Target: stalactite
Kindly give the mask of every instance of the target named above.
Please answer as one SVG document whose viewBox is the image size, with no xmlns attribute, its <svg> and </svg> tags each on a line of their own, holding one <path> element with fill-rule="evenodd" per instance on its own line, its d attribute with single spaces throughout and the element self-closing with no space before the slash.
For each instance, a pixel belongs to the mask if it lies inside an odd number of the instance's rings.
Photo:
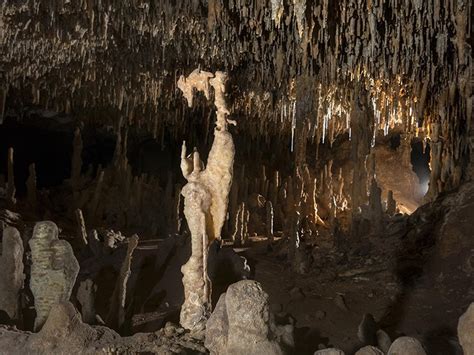
<svg viewBox="0 0 474 355">
<path fill-rule="evenodd" d="M 192 127 L 192 121 L 181 119 L 182 106 L 176 104 L 175 77 L 198 66 L 219 67 L 232 72 L 241 90 L 228 110 L 245 118 L 239 126 L 255 140 L 259 137 L 284 139 L 298 143 L 307 135 L 310 139 L 332 143 L 339 134 L 352 134 L 350 116 L 354 85 L 361 84 L 368 91 L 376 122 L 372 133 L 388 135 L 389 129 L 412 133 L 420 126 L 427 126 L 431 118 L 440 111 L 441 137 L 452 137 L 443 143 L 440 164 L 444 177 L 439 192 L 456 187 L 464 176 L 462 171 L 469 154 L 467 126 L 472 115 L 472 104 L 469 81 L 472 64 L 467 32 L 471 25 L 469 3 L 459 0 L 443 7 L 437 2 L 360 1 L 345 0 L 335 3 L 325 0 L 317 2 L 271 0 L 267 7 L 258 1 L 252 3 L 209 1 L 207 11 L 197 11 L 194 5 L 171 6 L 169 2 L 138 6 L 130 0 L 107 5 L 44 0 L 33 3 L 9 2 L 4 4 L 0 40 L 3 68 L 0 86 L 0 122 L 4 112 L 6 91 L 20 92 L 26 106 L 33 103 L 63 111 L 87 109 L 86 121 L 95 121 L 105 103 L 131 124 L 152 132 L 154 137 L 168 129 L 175 137 Z M 299 119 L 297 114 L 301 95 L 294 95 L 293 82 L 306 74 L 319 93 L 307 95 L 317 113 Z M 309 133 L 300 134 L 296 126 L 310 125 Z M 30 15 L 26 24 L 23 18 L 25 10 Z M 64 23 L 77 24 L 70 28 L 64 28 Z M 184 95 L 192 98 L 192 90 Z M 443 100 L 446 90 L 450 94 Z"/>
</svg>

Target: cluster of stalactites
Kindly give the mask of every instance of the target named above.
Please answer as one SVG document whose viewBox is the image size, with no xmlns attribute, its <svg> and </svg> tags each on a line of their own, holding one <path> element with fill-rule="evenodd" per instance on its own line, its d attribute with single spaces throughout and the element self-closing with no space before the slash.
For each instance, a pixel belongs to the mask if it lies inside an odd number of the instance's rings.
<svg viewBox="0 0 474 355">
<path fill-rule="evenodd" d="M 21 90 L 28 101 L 61 111 L 88 108 L 88 118 L 105 107 L 160 137 L 165 128 L 177 135 L 189 129 L 189 120 L 183 120 L 186 111 L 177 94 L 176 77 L 198 65 L 224 68 L 238 84 L 230 111 L 245 116 L 239 127 L 253 135 L 278 135 L 293 136 L 292 141 L 308 138 L 322 142 L 332 142 L 339 133 L 350 133 L 350 104 L 353 100 L 355 85 L 362 82 L 369 93 L 375 115 L 374 136 L 395 127 L 411 134 L 429 137 L 428 131 L 433 123 L 439 123 L 444 171 L 451 176 L 467 152 L 466 122 L 473 115 L 470 82 L 471 50 L 466 41 L 471 9 L 467 1 L 451 0 L 442 6 L 440 2 L 423 2 L 419 0 L 361 1 L 296 0 L 248 1 L 233 0 L 140 2 L 139 7 L 132 1 L 110 2 L 34 0 L 27 3 L 7 2 L 1 5 L 0 50 L 4 54 L 0 63 L 4 71 L 0 87 Z M 299 118 L 296 109 L 301 98 L 291 92 L 291 85 L 302 76 L 313 78 L 315 90 L 311 100 L 314 110 Z M 309 125 L 302 136 L 295 137 L 295 122 L 302 119 Z M 441 185 L 454 185 L 453 180 Z"/>
<path fill-rule="evenodd" d="M 5 81 L 13 87 L 30 88 L 32 101 L 66 110 L 76 107 L 92 107 L 111 106 L 137 120 L 155 117 L 154 111 L 168 107 L 176 98 L 174 87 L 176 72 L 200 63 L 223 66 L 246 79 L 236 76 L 250 90 L 257 81 L 266 89 L 273 88 L 275 81 L 281 88 L 280 97 L 285 98 L 290 81 L 303 72 L 313 76 L 329 88 L 343 85 L 363 74 L 372 79 L 374 88 L 382 81 L 385 88 L 396 86 L 400 76 L 404 84 L 397 95 L 390 94 L 391 103 L 385 106 L 398 113 L 398 101 L 418 99 L 416 118 L 436 110 L 436 103 L 446 87 L 464 79 L 465 66 L 469 64 L 469 49 L 466 43 L 469 9 L 467 1 L 450 1 L 445 7 L 436 2 L 408 0 L 401 7 L 398 1 L 360 1 L 346 0 L 334 3 L 326 0 L 310 2 L 301 0 L 261 2 L 211 0 L 207 2 L 142 1 L 137 7 L 129 0 L 118 3 L 106 1 L 95 4 L 87 1 L 67 2 L 37 0 L 26 3 L 4 3 L 0 9 L 4 18 L 0 43 L 4 55 Z M 244 63 L 251 63 L 248 70 L 240 67 Z M 207 41 L 200 40 L 207 31 Z"/>
</svg>

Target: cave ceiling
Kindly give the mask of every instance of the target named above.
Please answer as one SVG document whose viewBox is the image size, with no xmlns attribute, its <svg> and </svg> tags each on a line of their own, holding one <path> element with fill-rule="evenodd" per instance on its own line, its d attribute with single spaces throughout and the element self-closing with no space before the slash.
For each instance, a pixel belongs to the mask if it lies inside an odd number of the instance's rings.
<svg viewBox="0 0 474 355">
<path fill-rule="evenodd" d="M 468 118 L 473 115 L 469 79 L 470 58 L 468 1 L 374 0 L 357 1 L 253 0 L 195 0 L 191 1 L 85 0 L 15 0 L 0 4 L 0 64 L 3 91 L 7 90 L 17 105 L 35 104 L 58 112 L 72 112 L 88 120 L 107 121 L 126 121 L 157 136 L 165 127 L 175 132 L 186 130 L 187 122 L 183 119 L 186 103 L 176 86 L 177 78 L 197 68 L 227 71 L 229 75 L 229 97 L 232 115 L 239 123 L 239 129 L 249 135 L 294 135 L 299 122 L 306 127 L 303 131 L 307 139 L 332 142 L 339 133 L 350 133 L 351 112 L 356 100 L 374 114 L 374 135 L 396 128 L 411 135 L 430 135 L 433 121 L 441 124 L 441 136 L 452 137 L 447 148 L 458 160 L 465 150 L 466 140 L 462 133 L 468 130 Z M 204 109 L 208 102 L 202 99 L 196 110 Z"/>
</svg>

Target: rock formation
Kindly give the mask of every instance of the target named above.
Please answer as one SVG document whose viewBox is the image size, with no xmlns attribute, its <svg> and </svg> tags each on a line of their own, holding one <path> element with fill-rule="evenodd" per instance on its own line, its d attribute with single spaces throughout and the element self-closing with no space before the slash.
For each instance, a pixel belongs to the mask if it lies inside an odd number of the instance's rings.
<svg viewBox="0 0 474 355">
<path fill-rule="evenodd" d="M 95 299 L 95 295 L 97 290 L 97 285 L 94 284 L 92 280 L 88 279 L 80 283 L 76 296 L 81 307 L 81 313 L 83 321 L 88 324 L 94 324 L 96 321 Z"/>
<path fill-rule="evenodd" d="M 2 353 L 9 354 L 19 353 L 26 354 L 85 354 L 108 353 L 145 353 L 164 354 L 190 352 L 201 354 L 205 354 L 205 348 L 201 345 L 192 342 L 189 336 L 173 329 L 166 332 L 162 330 L 155 333 L 146 334 L 140 333 L 130 337 L 120 337 L 114 330 L 101 326 L 90 326 L 82 322 L 81 316 L 70 302 L 61 302 L 52 306 L 50 314 L 43 327 L 38 333 L 21 332 L 0 326 L 0 348 Z"/>
<path fill-rule="evenodd" d="M 8 176 L 6 194 L 7 202 L 10 207 L 14 206 L 16 202 L 16 197 L 15 199 L 16 191 L 14 175 L 14 149 L 9 147 L 8 152 L 8 161 L 7 172 Z"/>
<path fill-rule="evenodd" d="M 458 316 L 472 300 L 473 255 L 474 153 L 472 1 L 374 0 L 119 0 L 20 0 L 0 2 L 0 232 L 5 231 L 1 264 L 11 271 L 0 273 L 0 323 L 0 353 L 130 352 L 208 351 L 201 344 L 212 307 L 229 285 L 243 279 L 256 279 L 269 294 L 276 317 L 266 316 L 268 300 L 255 283 L 232 285 L 213 314 L 206 341 L 215 353 L 247 352 L 243 343 L 251 343 L 250 352 L 333 353 L 396 353 L 458 350 L 461 346 L 452 336 Z M 470 311 L 460 321 L 459 342 L 470 351 Z M 406 337 L 393 341 L 378 325 L 389 326 L 389 334 L 416 334 L 423 344 Z M 106 324 L 110 329 L 83 325 L 69 301 L 77 306 L 87 324 Z M 355 313 L 377 315 L 365 316 L 357 338 Z M 22 289 L 22 263 L 30 288 Z M 288 329 L 299 326 L 295 345 Z M 32 245 L 22 258 L 21 240 Z M 129 340 L 116 335 L 146 332 Z M 169 324 L 179 316 L 182 327 Z M 291 323 L 286 331 L 275 323 Z M 180 172 L 176 165 L 181 146 Z"/>
<path fill-rule="evenodd" d="M 314 354 L 315 355 L 345 355 L 345 353 L 341 350 L 334 348 L 327 348 L 329 349 L 324 349 L 316 351 Z"/>
<path fill-rule="evenodd" d="M 245 203 L 242 203 L 239 207 L 235 219 L 235 224 L 234 222 L 235 228 L 233 235 L 232 233 L 232 238 L 233 242 L 236 247 L 240 247 L 246 244 L 248 240 L 249 236 L 248 229 L 249 218 L 250 214 L 247 208 Z"/>
<path fill-rule="evenodd" d="M 365 346 L 357 351 L 355 354 L 356 355 L 384 355 L 385 353 L 379 349 L 373 346 Z"/>
<path fill-rule="evenodd" d="M 284 354 L 286 347 L 293 342 L 292 326 L 277 326 L 269 309 L 268 296 L 257 281 L 245 280 L 231 285 L 225 293 L 221 295 L 215 309 L 207 323 L 206 330 L 205 346 L 214 354 L 247 354 L 251 355 L 264 354 Z"/>
<path fill-rule="evenodd" d="M 188 78 L 180 77 L 178 85 L 188 101 L 188 105 L 192 106 L 192 93 L 194 89 L 204 91 L 205 96 L 209 98 L 209 86 L 214 87 L 214 102 L 217 109 L 217 119 L 214 131 L 214 140 L 208 158 L 207 165 L 204 170 L 198 152 L 194 151 L 191 159 L 186 157 L 186 146 L 183 142 L 181 157 L 181 171 L 189 183 L 183 187 L 181 194 L 185 197 L 184 206 L 184 213 L 191 233 L 192 243 L 192 254 L 187 264 L 182 267 L 185 295 L 185 301 L 182 307 L 180 322 L 185 328 L 197 331 L 203 330 L 210 310 L 210 296 L 211 288 L 207 273 L 207 252 L 209 243 L 213 240 L 221 238 L 221 232 L 227 212 L 227 208 L 233 173 L 233 166 L 235 151 L 232 136 L 227 129 L 229 121 L 226 117 L 229 113 L 225 101 L 225 88 L 226 74 L 221 72 L 211 73 L 195 70 Z"/>
<path fill-rule="evenodd" d="M 37 180 L 35 164 L 30 164 L 29 167 L 29 174 L 28 179 L 26 183 L 27 187 L 27 191 L 28 201 L 31 207 L 34 209 L 37 207 Z"/>
<path fill-rule="evenodd" d="M 110 303 L 109 313 L 107 319 L 107 324 L 112 328 L 120 328 L 123 324 L 125 320 L 127 293 L 127 285 L 131 272 L 130 267 L 131 269 L 132 256 L 134 251 L 138 244 L 139 237 L 136 234 L 128 239 L 127 249 L 125 257 L 122 263 L 114 291 Z"/>
<path fill-rule="evenodd" d="M 47 221 L 37 222 L 34 228 L 33 235 L 29 242 L 32 258 L 30 285 L 31 290 L 34 296 L 36 314 L 35 325 L 35 330 L 40 330 L 46 320 L 53 305 L 62 302 L 68 301 L 71 295 L 79 269 L 79 265 L 75 257 L 70 244 L 67 241 L 58 239 L 58 227 L 53 222 Z"/>
<path fill-rule="evenodd" d="M 417 339 L 409 337 L 400 337 L 395 340 L 388 351 L 388 355 L 427 355 L 421 343 Z"/>
<path fill-rule="evenodd" d="M 474 354 L 474 303 L 471 304 L 466 311 L 460 318 L 458 324 L 458 329 L 457 327 L 459 341 L 464 351 L 464 354 Z"/>
<path fill-rule="evenodd" d="M 24 271 L 23 258 L 24 248 L 20 235 L 17 229 L 12 227 L 8 227 L 3 230 L 2 249 L 2 253 L 0 257 L 0 310 L 5 311 L 10 318 L 18 321 L 20 317 L 19 298 L 19 293 L 23 286 L 24 278 L 23 269 Z"/>
</svg>

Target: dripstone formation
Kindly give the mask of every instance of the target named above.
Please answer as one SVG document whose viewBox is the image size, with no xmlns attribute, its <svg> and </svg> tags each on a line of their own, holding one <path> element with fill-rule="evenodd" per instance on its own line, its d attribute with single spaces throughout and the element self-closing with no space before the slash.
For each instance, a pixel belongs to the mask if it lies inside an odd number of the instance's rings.
<svg viewBox="0 0 474 355">
<path fill-rule="evenodd" d="M 210 301 L 211 287 L 207 272 L 207 252 L 209 243 L 215 239 L 221 239 L 221 230 L 226 217 L 229 195 L 232 179 L 235 150 L 232 135 L 227 131 L 229 121 L 226 117 L 229 113 L 224 98 L 226 74 L 218 71 L 215 75 L 195 69 L 187 78 L 181 77 L 178 82 L 178 86 L 188 101 L 188 105 L 192 106 L 192 97 L 194 89 L 203 91 L 208 98 L 210 86 L 214 89 L 214 102 L 217 109 L 217 119 L 214 131 L 214 141 L 210 151 L 205 169 L 197 151 L 186 157 L 186 146 L 183 141 L 181 157 L 181 170 L 188 183 L 183 188 L 181 193 L 184 197 L 184 212 L 192 238 L 192 253 L 190 259 L 182 268 L 185 293 L 185 300 L 181 311 L 180 322 L 185 328 L 195 331 L 203 331 L 211 306 Z"/>
<path fill-rule="evenodd" d="M 36 314 L 35 323 L 35 330 L 39 330 L 47 320 L 52 306 L 58 303 L 69 301 L 79 269 L 79 265 L 73 251 L 72 247 L 67 241 L 58 239 L 58 228 L 55 223 L 48 221 L 43 221 L 36 224 L 33 231 L 33 235 L 29 242 L 32 258 L 30 285 L 34 298 Z"/>
<path fill-rule="evenodd" d="M 2 247 L 2 253 L 0 257 L 0 310 L 6 312 L 9 317 L 14 320 L 19 320 L 20 316 L 19 297 L 19 293 L 23 286 L 24 278 L 24 266 L 23 261 L 24 251 L 23 242 L 17 229 L 12 227 L 8 227 L 3 230 Z"/>
<path fill-rule="evenodd" d="M 19 0 L 0 3 L 0 354 L 148 354 L 381 355 L 474 354 L 473 336 L 474 254 L 474 95 L 472 1 L 462 0 Z"/>
</svg>

